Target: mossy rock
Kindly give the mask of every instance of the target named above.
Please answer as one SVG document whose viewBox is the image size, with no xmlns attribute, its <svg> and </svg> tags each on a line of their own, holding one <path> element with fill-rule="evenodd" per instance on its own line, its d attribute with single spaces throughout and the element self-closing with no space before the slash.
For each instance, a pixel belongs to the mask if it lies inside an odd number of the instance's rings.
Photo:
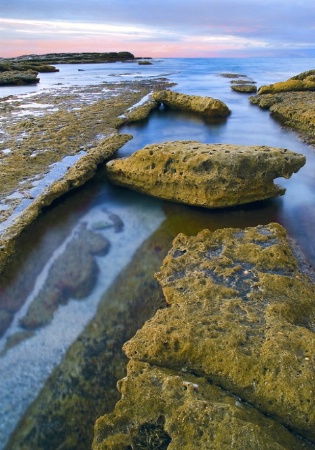
<svg viewBox="0 0 315 450">
<path fill-rule="evenodd" d="M 157 277 L 162 286 L 165 297 L 170 306 L 157 312 L 130 341 L 123 346 L 128 358 L 179 371 L 183 371 L 204 377 L 255 406 L 259 410 L 269 415 L 296 432 L 315 442 L 315 411 L 312 400 L 315 393 L 314 369 L 315 347 L 315 286 L 299 272 L 296 261 L 287 242 L 285 230 L 277 224 L 244 229 L 222 229 L 212 233 L 206 230 L 193 237 L 178 235 Z"/>
<path fill-rule="evenodd" d="M 274 178 L 283 177 L 288 178 L 301 167 L 305 164 L 305 156 L 284 149 L 264 146 L 242 146 L 227 144 L 205 144 L 195 141 L 175 141 L 149 145 L 131 155 L 129 158 L 110 160 L 106 165 L 106 174 L 112 182 L 146 194 L 176 202 L 209 208 L 219 208 L 238 205 L 279 196 L 284 194 L 286 190 L 273 183 Z"/>
<path fill-rule="evenodd" d="M 175 92 L 168 90 L 164 90 L 153 93 L 152 97 L 156 101 L 163 104 L 167 107 L 172 109 L 191 112 L 202 115 L 208 118 L 226 118 L 231 112 L 226 104 L 220 100 L 209 97 L 204 97 L 184 94 Z"/>
<path fill-rule="evenodd" d="M 93 450 L 119 450 L 126 449 L 149 450 L 158 449 L 162 450 L 229 449 L 253 449 L 294 450 L 312 448 L 311 446 L 294 436 L 280 424 L 267 417 L 236 397 L 209 383 L 207 379 L 131 360 L 127 368 L 127 376 L 118 383 L 122 398 L 117 404 L 113 413 L 103 416 L 96 421 Z"/>
</svg>

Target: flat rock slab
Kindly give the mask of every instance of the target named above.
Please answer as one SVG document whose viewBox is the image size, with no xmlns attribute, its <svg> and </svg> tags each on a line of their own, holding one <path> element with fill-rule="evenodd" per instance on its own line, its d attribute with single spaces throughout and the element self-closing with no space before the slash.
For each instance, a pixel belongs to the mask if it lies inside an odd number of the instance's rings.
<svg viewBox="0 0 315 450">
<path fill-rule="evenodd" d="M 306 438 L 315 441 L 315 410 L 313 401 L 315 393 L 315 321 L 315 286 L 300 273 L 286 237 L 285 230 L 277 224 L 244 229 L 222 229 L 212 233 L 205 229 L 195 237 L 188 237 L 182 234 L 178 235 L 157 276 L 162 288 L 169 307 L 158 311 L 152 319 L 146 322 L 131 340 L 124 345 L 124 350 L 129 358 L 166 368 L 203 377 L 244 400 Z"/>
<path fill-rule="evenodd" d="M 312 448 L 294 436 L 278 423 L 260 413 L 252 407 L 219 388 L 210 384 L 206 379 L 132 360 L 128 363 L 127 376 L 119 382 L 119 388 L 123 399 L 117 404 L 114 412 L 100 418 L 96 423 L 93 450 L 161 449 L 178 450 L 215 449 L 258 449 L 291 450 Z"/>
<path fill-rule="evenodd" d="M 195 113 L 200 114 L 208 118 L 224 118 L 228 116 L 231 112 L 226 104 L 220 100 L 210 97 L 206 97 L 183 94 L 175 92 L 168 90 L 164 90 L 153 93 L 152 98 L 157 102 L 162 103 L 166 106 L 172 109 L 184 111 L 189 111 Z"/>
<path fill-rule="evenodd" d="M 106 171 L 109 178 L 112 182 L 153 196 L 171 201 L 210 208 L 220 208 L 238 205 L 279 196 L 285 194 L 285 189 L 274 184 L 273 179 L 280 177 L 288 178 L 305 164 L 306 159 L 303 155 L 292 152 L 286 149 L 262 146 L 243 146 L 228 144 L 205 144 L 194 141 L 177 141 L 150 145 L 136 152 L 128 158 L 112 160 L 106 164 Z"/>
</svg>

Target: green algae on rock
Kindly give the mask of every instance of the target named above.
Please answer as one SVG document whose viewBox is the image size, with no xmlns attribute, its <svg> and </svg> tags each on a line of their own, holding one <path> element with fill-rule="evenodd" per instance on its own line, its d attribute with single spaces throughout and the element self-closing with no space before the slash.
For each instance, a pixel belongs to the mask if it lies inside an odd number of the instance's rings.
<svg viewBox="0 0 315 450">
<path fill-rule="evenodd" d="M 291 78 L 286 81 L 282 82 L 275 83 L 270 85 L 260 87 L 257 94 L 271 94 L 292 91 L 315 91 L 315 70 L 309 70 Z"/>
<path fill-rule="evenodd" d="M 231 85 L 231 89 L 236 92 L 245 93 L 253 93 L 257 92 L 257 88 L 255 85 L 251 84 L 240 83 L 236 83 Z"/>
<path fill-rule="evenodd" d="M 315 91 L 309 91 L 307 92 L 284 92 L 272 94 L 260 94 L 249 98 L 251 102 L 265 109 L 269 109 L 272 116 L 285 126 L 295 130 L 299 131 L 303 140 L 315 146 Z"/>
<path fill-rule="evenodd" d="M 273 179 L 280 177 L 288 178 L 306 163 L 303 155 L 279 148 L 260 146 L 243 146 L 227 144 L 205 144 L 194 141 L 177 141 L 149 145 L 131 155 L 127 158 L 111 160 L 106 165 L 106 173 L 112 182 L 153 196 L 177 202 L 210 208 L 218 208 L 238 205 L 279 196 L 284 194 L 286 190 L 274 184 Z"/>
<path fill-rule="evenodd" d="M 38 73 L 31 70 L 21 71 L 16 70 L 12 71 L 0 71 L 0 86 L 22 85 L 29 84 L 35 84 L 37 83 L 41 80 L 37 77 Z"/>
<path fill-rule="evenodd" d="M 315 146 L 315 70 L 310 70 L 299 74 L 286 81 L 266 86 L 262 86 L 258 91 L 258 95 L 249 98 L 251 102 L 265 109 L 269 109 L 272 116 L 286 126 L 292 129 L 299 131 L 303 140 Z"/>
<path fill-rule="evenodd" d="M 231 112 L 225 103 L 220 100 L 209 97 L 205 97 L 183 94 L 168 90 L 164 90 L 153 93 L 152 97 L 156 102 L 161 103 L 168 107 L 172 109 L 184 111 L 189 111 L 195 113 L 200 114 L 208 118 L 224 118 L 228 116 Z"/>
<path fill-rule="evenodd" d="M 118 135 L 117 128 L 128 120 L 124 115 L 130 108 L 155 89 L 161 89 L 171 84 L 163 78 L 159 80 L 124 83 L 116 84 L 104 83 L 94 86 L 79 88 L 75 91 L 64 88 L 59 96 L 52 94 L 40 94 L 29 101 L 52 105 L 58 109 L 44 114 L 42 107 L 40 116 L 34 117 L 32 112 L 26 119 L 23 113 L 19 118 L 20 106 L 27 106 L 27 100 L 11 103 L 10 99 L 0 102 L 0 111 L 3 117 L 2 128 L 4 133 L 0 148 L 1 171 L 2 181 L 0 189 L 0 197 L 6 208 L 0 211 L 0 221 L 8 220 L 24 196 L 28 196 L 30 204 L 11 225 L 6 226 L 0 237 L 0 274 L 6 263 L 14 252 L 16 239 L 23 231 L 40 213 L 45 206 L 49 206 L 54 200 L 70 190 L 81 185 L 93 176 L 99 166 L 132 137 L 125 135 Z M 44 192 L 34 199 L 29 196 L 28 191 L 34 179 L 39 180 L 50 170 L 51 164 L 60 162 L 66 155 L 78 158 L 81 151 L 87 152 L 60 178 L 48 186 Z M 18 192 L 21 198 L 9 200 L 9 195 Z M 150 108 L 141 113 L 148 115 Z M 133 112 L 134 118 L 137 114 L 135 106 Z"/>
<path fill-rule="evenodd" d="M 127 376 L 117 384 L 122 397 L 112 413 L 99 418 L 96 423 L 93 446 L 93 450 L 159 449 L 163 450 L 228 449 L 250 449 L 299 450 L 312 448 L 311 446 L 294 436 L 280 424 L 265 416 L 253 407 L 218 387 L 211 384 L 204 378 L 162 367 L 153 366 L 132 359 L 127 366 Z"/>
<path fill-rule="evenodd" d="M 315 392 L 314 360 L 315 356 L 315 286 L 300 273 L 287 240 L 285 230 L 277 224 L 244 229 L 222 229 L 212 233 L 206 230 L 191 238 L 181 234 L 174 240 L 172 248 L 165 260 L 160 272 L 156 275 L 161 285 L 169 307 L 158 311 L 154 317 L 148 321 L 124 347 L 126 355 L 130 358 L 161 367 L 205 377 L 210 381 L 249 402 L 259 410 L 308 439 L 315 441 L 315 412 L 312 402 Z"/>
</svg>

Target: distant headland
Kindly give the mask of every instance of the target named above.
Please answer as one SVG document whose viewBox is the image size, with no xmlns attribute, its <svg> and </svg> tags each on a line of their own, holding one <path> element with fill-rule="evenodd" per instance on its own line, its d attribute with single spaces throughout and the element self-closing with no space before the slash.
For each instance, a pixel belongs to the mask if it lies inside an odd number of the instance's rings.
<svg viewBox="0 0 315 450">
<path fill-rule="evenodd" d="M 53 65 L 64 64 L 83 64 L 121 62 L 134 62 L 141 60 L 138 64 L 151 64 L 143 59 L 147 60 L 152 58 L 135 57 L 132 53 L 125 51 L 120 52 L 89 52 L 67 53 L 51 53 L 40 55 L 35 54 L 19 56 L 12 58 L 0 58 L 0 86 L 14 85 L 35 84 L 39 82 L 38 73 L 49 72 L 58 72 L 59 70 Z"/>
</svg>

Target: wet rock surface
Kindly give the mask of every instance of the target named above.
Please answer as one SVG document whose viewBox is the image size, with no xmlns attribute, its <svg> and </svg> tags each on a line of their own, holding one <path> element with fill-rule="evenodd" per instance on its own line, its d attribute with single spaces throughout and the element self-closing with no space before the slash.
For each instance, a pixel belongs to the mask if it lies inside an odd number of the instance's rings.
<svg viewBox="0 0 315 450">
<path fill-rule="evenodd" d="M 287 80 L 287 81 L 275 83 L 267 86 L 263 86 L 258 89 L 258 94 L 271 94 L 290 91 L 315 91 L 315 70 L 310 70 L 299 74 Z"/>
<path fill-rule="evenodd" d="M 212 233 L 205 229 L 195 237 L 188 237 L 182 234 L 177 237 L 157 276 L 169 307 L 158 311 L 123 348 L 128 358 L 155 366 L 201 377 L 248 402 L 260 411 L 296 433 L 314 442 L 315 413 L 312 403 L 315 388 L 314 363 L 315 348 L 314 319 L 315 315 L 314 284 L 300 272 L 287 240 L 285 230 L 277 224 L 244 229 L 222 229 Z M 99 427 L 95 442 L 99 443 L 107 437 Z M 185 433 L 179 421 L 176 433 Z M 121 434 L 119 427 L 112 429 L 112 434 Z M 128 422 L 130 416 L 127 412 L 125 417 Z"/>
<path fill-rule="evenodd" d="M 311 70 L 295 76 L 284 82 L 277 83 L 267 86 L 262 86 L 258 91 L 258 95 L 249 98 L 251 102 L 265 109 L 269 109 L 272 116 L 281 122 L 285 126 L 299 131 L 302 139 L 311 144 L 315 145 L 315 77 L 315 71 Z"/>
<path fill-rule="evenodd" d="M 271 94 L 264 94 L 249 98 L 251 102 L 265 109 L 269 109 L 272 116 L 276 119 L 280 121 L 283 125 L 293 129 L 299 131 L 302 139 L 315 146 L 315 92 L 287 92 Z"/>
<path fill-rule="evenodd" d="M 111 182 L 157 197 L 173 201 L 210 208 L 233 206 L 252 202 L 278 196 L 284 194 L 285 190 L 273 183 L 274 179 L 280 177 L 288 178 L 301 167 L 305 164 L 305 157 L 299 154 L 291 152 L 285 149 L 261 146 L 241 146 L 225 144 L 204 144 L 194 141 L 177 141 L 158 144 L 148 145 L 127 158 L 112 160 L 106 164 L 106 172 Z"/>
<path fill-rule="evenodd" d="M 38 72 L 57 72 L 60 70 L 48 64 L 24 61 L 15 62 L 11 60 L 1 59 L 0 57 L 0 86 L 20 85 L 31 84 L 37 84 L 40 80 L 38 77 Z"/>
<path fill-rule="evenodd" d="M 250 78 L 244 75 L 231 73 L 224 73 L 219 75 L 223 77 L 230 79 L 231 87 L 232 90 L 236 92 L 245 93 L 253 93 L 257 92 L 257 87 L 254 85 L 257 83 Z"/>
<path fill-rule="evenodd" d="M 156 102 L 161 103 L 167 107 L 177 110 L 194 112 L 204 116 L 208 118 L 212 118 L 216 119 L 221 118 L 226 118 L 231 112 L 225 103 L 220 100 L 209 97 L 205 97 L 183 94 L 172 91 L 166 90 L 162 90 L 154 93 L 152 97 Z"/>
<path fill-rule="evenodd" d="M 257 88 L 256 86 L 252 84 L 241 83 L 231 84 L 231 89 L 234 91 L 242 93 L 253 93 L 257 92 Z"/>
<path fill-rule="evenodd" d="M 45 206 L 49 206 L 54 200 L 70 190 L 81 185 L 93 176 L 99 166 L 132 137 L 127 135 L 118 135 L 117 128 L 128 120 L 136 120 L 131 117 L 127 119 L 125 115 L 126 111 L 155 89 L 159 89 L 169 85 L 167 80 L 156 80 L 125 83 L 101 83 L 96 86 L 78 87 L 74 89 L 60 86 L 57 91 L 40 93 L 29 98 L 17 97 L 4 98 L 0 103 L 1 120 L 0 163 L 2 179 L 0 194 L 0 220 L 3 226 L 0 238 L 0 273 L 14 251 L 15 241 L 22 231 L 37 217 Z M 10 219 L 23 200 L 24 209 L 11 224 Z M 72 161 L 63 169 L 62 160 L 66 157 L 74 157 Z M 42 190 L 33 194 L 35 188 L 44 179 Z M 58 172 L 58 163 L 62 167 Z M 144 111 L 149 113 L 150 108 Z"/>
<path fill-rule="evenodd" d="M 207 379 L 190 374 L 131 360 L 127 367 L 127 376 L 117 384 L 122 397 L 116 406 L 114 412 L 100 418 L 96 423 L 93 450 L 157 449 L 173 450 L 218 449 L 285 449 L 290 450 L 313 448 L 295 437 L 278 423 L 267 417 L 240 399 L 209 383 Z"/>
</svg>

